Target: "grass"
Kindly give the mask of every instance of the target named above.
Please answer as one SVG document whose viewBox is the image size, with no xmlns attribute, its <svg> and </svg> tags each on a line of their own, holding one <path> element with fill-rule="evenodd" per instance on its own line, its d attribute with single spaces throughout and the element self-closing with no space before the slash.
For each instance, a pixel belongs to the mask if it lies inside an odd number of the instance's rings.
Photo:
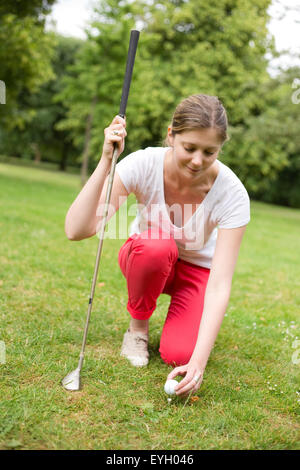
<svg viewBox="0 0 300 470">
<path fill-rule="evenodd" d="M 233 282 L 231 298 L 224 321 L 208 363 L 203 383 L 197 395 L 187 400 L 176 398 L 169 405 L 162 388 L 170 368 L 161 361 L 158 351 L 160 334 L 169 300 L 169 296 L 161 295 L 150 325 L 150 365 L 145 369 L 133 369 L 119 354 L 123 334 L 128 325 L 126 285 L 117 263 L 118 251 L 124 240 L 105 240 L 97 284 L 82 376 L 83 389 L 79 392 L 67 392 L 60 385 L 61 378 L 77 366 L 93 273 L 98 237 L 72 243 L 64 235 L 64 219 L 68 208 L 80 189 L 78 176 L 0 163 L 0 229 L 1 233 L 0 272 L 1 341 L 5 342 L 6 362 L 0 364 L 0 449 L 194 449 L 299 449 L 299 363 L 291 358 L 300 346 L 295 342 L 299 337 L 300 271 L 299 233 L 300 210 L 252 202 L 252 217 L 243 242 Z"/>
</svg>

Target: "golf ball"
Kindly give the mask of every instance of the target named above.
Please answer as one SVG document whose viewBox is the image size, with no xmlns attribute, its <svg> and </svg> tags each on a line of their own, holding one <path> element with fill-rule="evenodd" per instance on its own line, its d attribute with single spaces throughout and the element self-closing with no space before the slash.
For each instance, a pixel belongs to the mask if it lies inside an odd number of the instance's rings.
<svg viewBox="0 0 300 470">
<path fill-rule="evenodd" d="M 175 388 L 178 384 L 179 383 L 175 380 L 167 380 L 164 386 L 164 391 L 169 395 L 174 395 L 175 393 Z"/>
</svg>

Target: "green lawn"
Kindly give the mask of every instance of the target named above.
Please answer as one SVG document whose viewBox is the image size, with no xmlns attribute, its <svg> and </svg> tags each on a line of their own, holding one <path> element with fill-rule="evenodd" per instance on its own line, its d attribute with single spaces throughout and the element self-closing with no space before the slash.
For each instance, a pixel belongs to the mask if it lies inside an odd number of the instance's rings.
<svg viewBox="0 0 300 470">
<path fill-rule="evenodd" d="M 119 356 L 123 334 L 128 325 L 126 285 L 118 266 L 117 255 L 123 240 L 105 240 L 94 301 L 82 378 L 83 387 L 80 392 L 68 392 L 60 386 L 60 378 L 77 366 L 91 285 L 98 240 L 97 236 L 80 242 L 69 242 L 64 233 L 64 219 L 68 208 L 80 189 L 78 176 L 36 169 L 0 164 L 0 229 L 1 233 L 0 270 L 1 341 L 6 345 L 6 361 L 0 362 L 0 448 L 37 449 L 299 449 L 299 408 L 300 396 L 299 375 L 300 341 L 298 318 L 300 303 L 300 258 L 299 241 L 300 211 L 253 202 L 251 223 L 247 229 L 234 277 L 231 298 L 224 321 L 207 366 L 203 383 L 197 395 L 188 400 L 176 398 L 168 405 L 163 386 L 170 368 L 161 361 L 158 351 L 159 337 L 170 297 L 162 295 L 150 324 L 150 363 L 147 368 L 135 369 Z"/>
</svg>

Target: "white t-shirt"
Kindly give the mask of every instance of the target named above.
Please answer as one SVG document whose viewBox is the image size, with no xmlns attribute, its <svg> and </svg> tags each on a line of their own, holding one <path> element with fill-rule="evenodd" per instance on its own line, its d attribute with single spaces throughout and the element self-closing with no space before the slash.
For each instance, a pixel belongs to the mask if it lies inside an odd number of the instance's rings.
<svg viewBox="0 0 300 470">
<path fill-rule="evenodd" d="M 218 160 L 219 172 L 211 188 L 200 205 L 183 226 L 177 223 L 173 224 L 167 211 L 164 194 L 164 160 L 168 147 L 150 147 L 137 151 L 129 155 L 117 164 L 116 170 L 128 192 L 135 194 L 137 201 L 137 214 L 130 228 L 130 235 L 142 233 L 150 228 L 159 228 L 163 230 L 165 237 L 172 236 L 177 244 L 180 259 L 184 260 L 203 267 L 210 268 L 215 249 L 218 228 L 236 228 L 246 225 L 250 220 L 250 202 L 248 194 L 243 184 L 230 168 Z"/>
</svg>

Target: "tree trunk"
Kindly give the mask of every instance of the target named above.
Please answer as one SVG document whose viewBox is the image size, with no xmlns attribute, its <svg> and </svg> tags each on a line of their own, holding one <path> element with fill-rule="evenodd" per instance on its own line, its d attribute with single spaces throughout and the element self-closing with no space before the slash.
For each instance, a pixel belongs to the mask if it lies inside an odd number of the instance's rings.
<svg viewBox="0 0 300 470">
<path fill-rule="evenodd" d="M 69 143 L 65 141 L 64 140 L 62 147 L 61 158 L 59 164 L 59 170 L 62 171 L 66 171 L 67 161 L 69 149 Z"/>
<path fill-rule="evenodd" d="M 37 164 L 39 164 L 41 160 L 41 153 L 39 147 L 37 143 L 32 143 L 31 145 L 34 152 L 34 162 Z"/>
<path fill-rule="evenodd" d="M 84 147 L 82 164 L 81 169 L 81 184 L 83 187 L 88 178 L 88 168 L 89 158 L 90 140 L 92 124 L 95 104 L 96 104 L 97 98 L 98 97 L 94 96 L 91 103 L 91 110 L 88 116 L 87 117 L 85 135 L 85 140 Z"/>
</svg>

